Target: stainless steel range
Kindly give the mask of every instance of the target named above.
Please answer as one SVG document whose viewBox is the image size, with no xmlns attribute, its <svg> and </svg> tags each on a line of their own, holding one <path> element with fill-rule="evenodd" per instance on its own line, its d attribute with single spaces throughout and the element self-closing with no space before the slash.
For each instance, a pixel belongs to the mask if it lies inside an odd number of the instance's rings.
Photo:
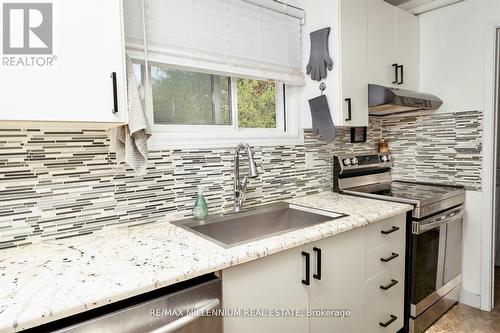
<svg viewBox="0 0 500 333">
<path fill-rule="evenodd" d="M 334 156 L 334 190 L 342 193 L 384 200 L 412 204 L 414 208 L 408 220 L 407 251 L 407 279 L 406 283 L 407 293 L 407 329 L 411 332 L 421 333 L 458 301 L 461 281 L 461 264 L 462 230 L 465 196 L 465 190 L 460 187 L 399 181 L 393 181 L 391 173 L 392 159 L 390 154 L 374 154 L 358 156 Z"/>
</svg>

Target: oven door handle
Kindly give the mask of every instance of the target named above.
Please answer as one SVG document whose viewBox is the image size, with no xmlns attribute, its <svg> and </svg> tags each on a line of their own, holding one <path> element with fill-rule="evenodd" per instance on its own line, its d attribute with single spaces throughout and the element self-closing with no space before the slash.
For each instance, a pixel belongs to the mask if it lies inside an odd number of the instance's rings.
<svg viewBox="0 0 500 333">
<path fill-rule="evenodd" d="M 415 221 L 413 221 L 412 226 L 412 234 L 418 235 L 445 224 L 456 222 L 463 219 L 464 213 L 464 209 L 462 206 L 455 214 L 444 219 L 433 222 L 423 224 L 419 222 Z"/>
<path fill-rule="evenodd" d="M 210 299 L 205 302 L 201 304 L 192 311 L 192 313 L 188 313 L 187 315 L 180 318 L 163 326 L 153 330 L 148 333 L 171 333 L 175 332 L 197 320 L 202 317 L 203 313 L 207 312 L 216 308 L 220 305 L 220 300 L 216 298 L 214 299 Z"/>
</svg>

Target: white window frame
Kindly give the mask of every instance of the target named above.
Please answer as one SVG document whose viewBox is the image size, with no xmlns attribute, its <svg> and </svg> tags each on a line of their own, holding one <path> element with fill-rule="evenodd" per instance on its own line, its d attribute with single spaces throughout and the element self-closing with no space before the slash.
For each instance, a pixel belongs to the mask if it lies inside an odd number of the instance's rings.
<svg viewBox="0 0 500 333">
<path fill-rule="evenodd" d="M 231 99 L 232 125 L 176 125 L 154 124 L 153 100 L 151 79 L 149 74 L 144 76 L 150 80 L 146 85 L 146 107 L 148 118 L 151 124 L 152 136 L 148 143 L 151 150 L 159 150 L 187 148 L 222 148 L 233 147 L 242 142 L 246 142 L 251 145 L 268 146 L 304 144 L 298 111 L 298 91 L 299 87 L 286 85 L 281 82 L 277 82 L 276 97 L 276 128 L 238 128 L 238 115 L 236 77 L 219 73 L 214 73 L 192 68 L 181 68 L 166 64 L 162 65 L 181 70 L 200 72 L 214 75 L 227 76 L 231 78 Z M 143 63 L 146 69 L 148 65 Z M 284 94 L 282 86 L 285 90 Z"/>
</svg>

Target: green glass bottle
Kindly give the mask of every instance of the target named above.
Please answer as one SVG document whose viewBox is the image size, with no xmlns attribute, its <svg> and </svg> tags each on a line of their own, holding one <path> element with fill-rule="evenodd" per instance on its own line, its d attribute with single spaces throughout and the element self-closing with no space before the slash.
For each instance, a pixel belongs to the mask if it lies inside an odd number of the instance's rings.
<svg viewBox="0 0 500 333">
<path fill-rule="evenodd" d="M 195 218 L 201 220 L 205 220 L 208 216 L 208 207 L 205 199 L 202 193 L 202 189 L 200 188 L 199 187 L 196 200 L 193 211 L 193 214 Z"/>
</svg>

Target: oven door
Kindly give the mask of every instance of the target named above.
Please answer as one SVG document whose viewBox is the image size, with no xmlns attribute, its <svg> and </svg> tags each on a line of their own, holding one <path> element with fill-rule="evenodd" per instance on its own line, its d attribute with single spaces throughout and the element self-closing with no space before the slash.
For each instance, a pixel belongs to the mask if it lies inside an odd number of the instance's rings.
<svg viewBox="0 0 500 333">
<path fill-rule="evenodd" d="M 412 259 L 411 266 L 411 289 L 410 293 L 411 309 L 411 317 L 417 317 L 450 291 L 460 284 L 461 276 L 462 225 L 464 210 L 463 206 L 460 206 L 420 221 L 413 221 L 412 226 L 411 255 Z"/>
</svg>

